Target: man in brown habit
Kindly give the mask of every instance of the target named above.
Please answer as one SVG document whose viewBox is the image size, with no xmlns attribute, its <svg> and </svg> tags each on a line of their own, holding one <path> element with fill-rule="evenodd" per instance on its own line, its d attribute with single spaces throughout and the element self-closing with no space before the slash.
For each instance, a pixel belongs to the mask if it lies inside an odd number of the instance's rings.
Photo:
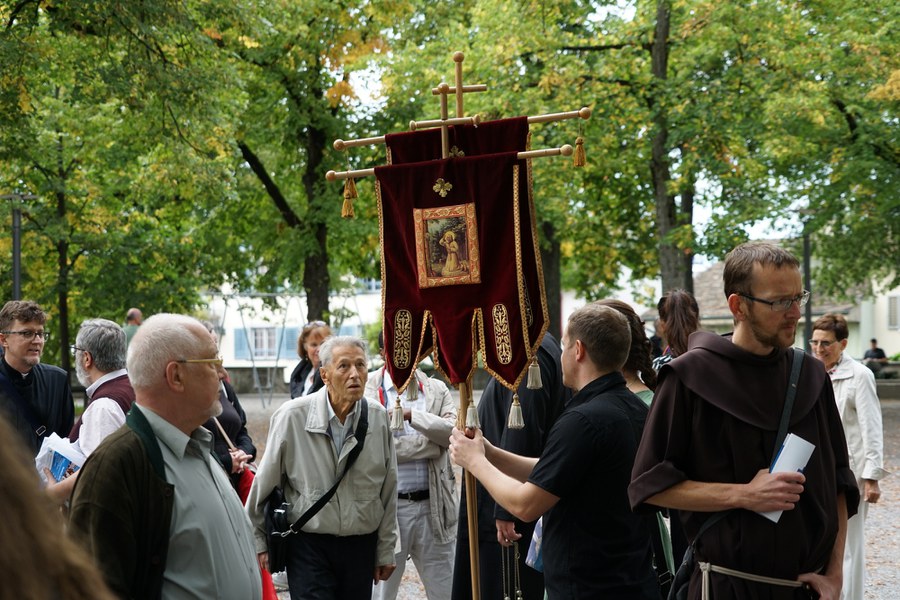
<svg viewBox="0 0 900 600">
<path fill-rule="evenodd" d="M 805 354 L 788 430 L 816 446 L 803 472 L 769 473 L 791 369 L 796 326 L 809 293 L 802 289 L 799 262 L 788 252 L 770 243 L 750 242 L 733 249 L 725 259 L 724 289 L 734 320 L 734 333 L 724 336 L 699 331 L 690 337 L 689 351 L 662 368 L 654 401 L 635 460 L 629 494 L 633 510 L 646 511 L 667 506 L 678 510 L 689 539 L 694 540 L 704 522 L 717 512 L 728 511 L 695 541 L 697 561 L 733 570 L 725 574 L 715 568 L 708 574 L 711 597 L 744 600 L 801 598 L 810 591 L 796 586 L 801 582 L 825 599 L 839 599 L 842 580 L 842 561 L 848 515 L 856 513 L 859 495 L 849 464 L 845 439 L 830 383 L 822 365 Z M 701 571 L 694 567 L 688 598 L 701 599 Z M 784 510 L 777 524 L 756 513 Z M 747 579 L 747 574 L 783 580 L 764 583 Z"/>
</svg>

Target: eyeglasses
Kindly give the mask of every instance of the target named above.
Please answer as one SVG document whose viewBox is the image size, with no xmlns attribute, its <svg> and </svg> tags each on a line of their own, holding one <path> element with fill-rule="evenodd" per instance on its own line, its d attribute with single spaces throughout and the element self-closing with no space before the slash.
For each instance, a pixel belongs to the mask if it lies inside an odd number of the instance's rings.
<svg viewBox="0 0 900 600">
<path fill-rule="evenodd" d="M 832 345 L 837 343 L 837 341 L 816 340 L 812 339 L 808 341 L 811 347 L 816 347 L 821 346 L 823 350 L 828 348 Z"/>
<path fill-rule="evenodd" d="M 86 348 L 79 347 L 75 345 L 71 345 L 70 348 L 73 353 L 73 355 L 76 351 L 87 352 Z"/>
<path fill-rule="evenodd" d="M 200 364 L 211 364 L 218 368 L 223 366 L 223 359 L 220 355 L 215 358 L 199 359 L 183 359 L 175 360 L 174 362 L 185 364 L 197 363 Z"/>
<path fill-rule="evenodd" d="M 36 337 L 41 338 L 44 342 L 48 340 L 50 336 L 50 332 L 48 331 L 20 330 L 22 331 L 0 331 L 0 333 L 8 335 L 11 334 L 16 334 L 20 335 L 25 339 L 30 341 Z"/>
<path fill-rule="evenodd" d="M 810 296 L 810 291 L 805 290 L 800 294 L 792 298 L 772 301 L 759 298 L 746 294 L 740 293 L 736 294 L 754 302 L 759 302 L 770 306 L 771 310 L 775 312 L 784 312 L 790 309 L 795 302 L 800 307 L 805 306 L 809 300 Z"/>
<path fill-rule="evenodd" d="M 317 320 L 315 321 L 311 321 L 307 323 L 303 326 L 303 329 L 306 329 L 318 327 L 322 327 L 327 326 L 327 325 L 328 324 L 321 320 Z"/>
</svg>

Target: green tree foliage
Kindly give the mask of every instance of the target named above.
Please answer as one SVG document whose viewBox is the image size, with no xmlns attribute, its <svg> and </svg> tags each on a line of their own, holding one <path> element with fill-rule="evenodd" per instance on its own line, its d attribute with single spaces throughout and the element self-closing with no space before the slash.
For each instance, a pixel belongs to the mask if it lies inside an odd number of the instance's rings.
<svg viewBox="0 0 900 600">
<path fill-rule="evenodd" d="M 229 149 L 214 124 L 234 122 L 229 113 L 240 100 L 240 93 L 221 88 L 220 82 L 229 80 L 227 63 L 211 60 L 212 45 L 200 26 L 203 16 L 165 3 L 112 2 L 54 3 L 22 2 L 0 8 L 4 28 L 0 44 L 4 66 L 2 101 L 3 128 L 0 140 L 0 189 L 37 196 L 20 205 L 23 215 L 23 296 L 42 302 L 57 323 L 61 364 L 68 366 L 70 336 L 82 318 L 101 316 L 120 320 L 127 306 L 139 305 L 148 313 L 166 310 L 188 310 L 198 303 L 200 290 L 222 282 L 217 258 L 202 241 L 216 206 L 231 193 L 228 184 Z"/>
<path fill-rule="evenodd" d="M 405 130 L 410 120 L 437 118 L 440 103 L 430 90 L 443 80 L 453 84 L 453 51 L 463 50 L 465 83 L 488 83 L 489 92 L 466 95 L 466 112 L 486 119 L 592 107 L 593 118 L 532 126 L 533 148 L 556 147 L 584 136 L 589 164 L 582 170 L 559 158 L 534 160 L 538 218 L 551 302 L 563 286 L 595 298 L 620 287 L 623 268 L 636 280 L 661 276 L 664 288 L 689 286 L 690 260 L 697 253 L 719 256 L 747 236 L 747 226 L 774 217 L 796 218 L 802 208 L 821 263 L 817 285 L 839 290 L 865 289 L 873 277 L 897 284 L 900 251 L 897 116 L 900 80 L 896 3 L 835 0 L 814 3 L 767 0 L 741 3 L 704 0 L 516 0 L 405 1 L 247 0 L 225 3 L 118 0 L 73 2 L 0 1 L 0 194 L 32 194 L 38 199 L 23 201 L 23 294 L 48 306 L 61 329 L 53 344 L 66 345 L 82 317 L 103 316 L 119 320 L 127 306 L 140 305 L 146 313 L 192 309 L 203 290 L 227 282 L 237 289 L 308 294 L 311 319 L 328 313 L 328 295 L 344 275 L 379 276 L 377 219 L 371 178 L 358 181 L 357 219 L 340 221 L 341 185 L 324 181 L 325 171 L 369 167 L 384 162 L 383 146 L 336 153 L 330 142 Z M 11 265 L 0 263 L 0 289 L 8 297 Z"/>
</svg>

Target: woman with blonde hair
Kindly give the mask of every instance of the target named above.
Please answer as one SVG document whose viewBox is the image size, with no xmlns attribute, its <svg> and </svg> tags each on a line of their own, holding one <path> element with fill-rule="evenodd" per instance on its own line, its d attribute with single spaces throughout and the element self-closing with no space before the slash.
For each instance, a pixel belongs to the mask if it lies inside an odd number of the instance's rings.
<svg viewBox="0 0 900 600">
<path fill-rule="evenodd" d="M 16 434 L 4 419 L 0 418 L 0 439 L 6 439 L 8 459 L 0 473 L 0 538 L 0 570 L 4 574 L 0 578 L 0 598 L 15 598 L 21 600 L 114 600 L 95 565 L 90 561 L 89 554 L 66 536 L 59 509 L 40 488 L 40 481 L 33 462 Z"/>
</svg>

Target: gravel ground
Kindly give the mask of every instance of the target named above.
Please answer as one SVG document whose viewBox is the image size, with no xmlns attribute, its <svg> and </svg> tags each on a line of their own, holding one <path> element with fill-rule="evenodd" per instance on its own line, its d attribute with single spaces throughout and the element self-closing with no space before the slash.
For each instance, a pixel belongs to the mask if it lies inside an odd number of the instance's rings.
<svg viewBox="0 0 900 600">
<path fill-rule="evenodd" d="M 900 508 L 900 476 L 892 475 L 881 482 L 882 498 L 880 502 L 870 507 L 867 522 L 867 555 L 868 583 L 866 589 L 865 600 L 900 600 Z M 262 459 L 270 416 L 279 405 L 288 399 L 288 395 L 265 397 L 266 407 L 259 396 L 247 395 L 240 398 L 248 417 L 248 430 L 258 449 L 258 459 Z M 900 474 L 900 401 L 883 401 L 885 468 L 893 474 Z M 409 560 L 397 600 L 425 600 L 426 596 L 413 564 Z M 279 593 L 279 599 L 289 600 L 289 593 Z"/>
</svg>

